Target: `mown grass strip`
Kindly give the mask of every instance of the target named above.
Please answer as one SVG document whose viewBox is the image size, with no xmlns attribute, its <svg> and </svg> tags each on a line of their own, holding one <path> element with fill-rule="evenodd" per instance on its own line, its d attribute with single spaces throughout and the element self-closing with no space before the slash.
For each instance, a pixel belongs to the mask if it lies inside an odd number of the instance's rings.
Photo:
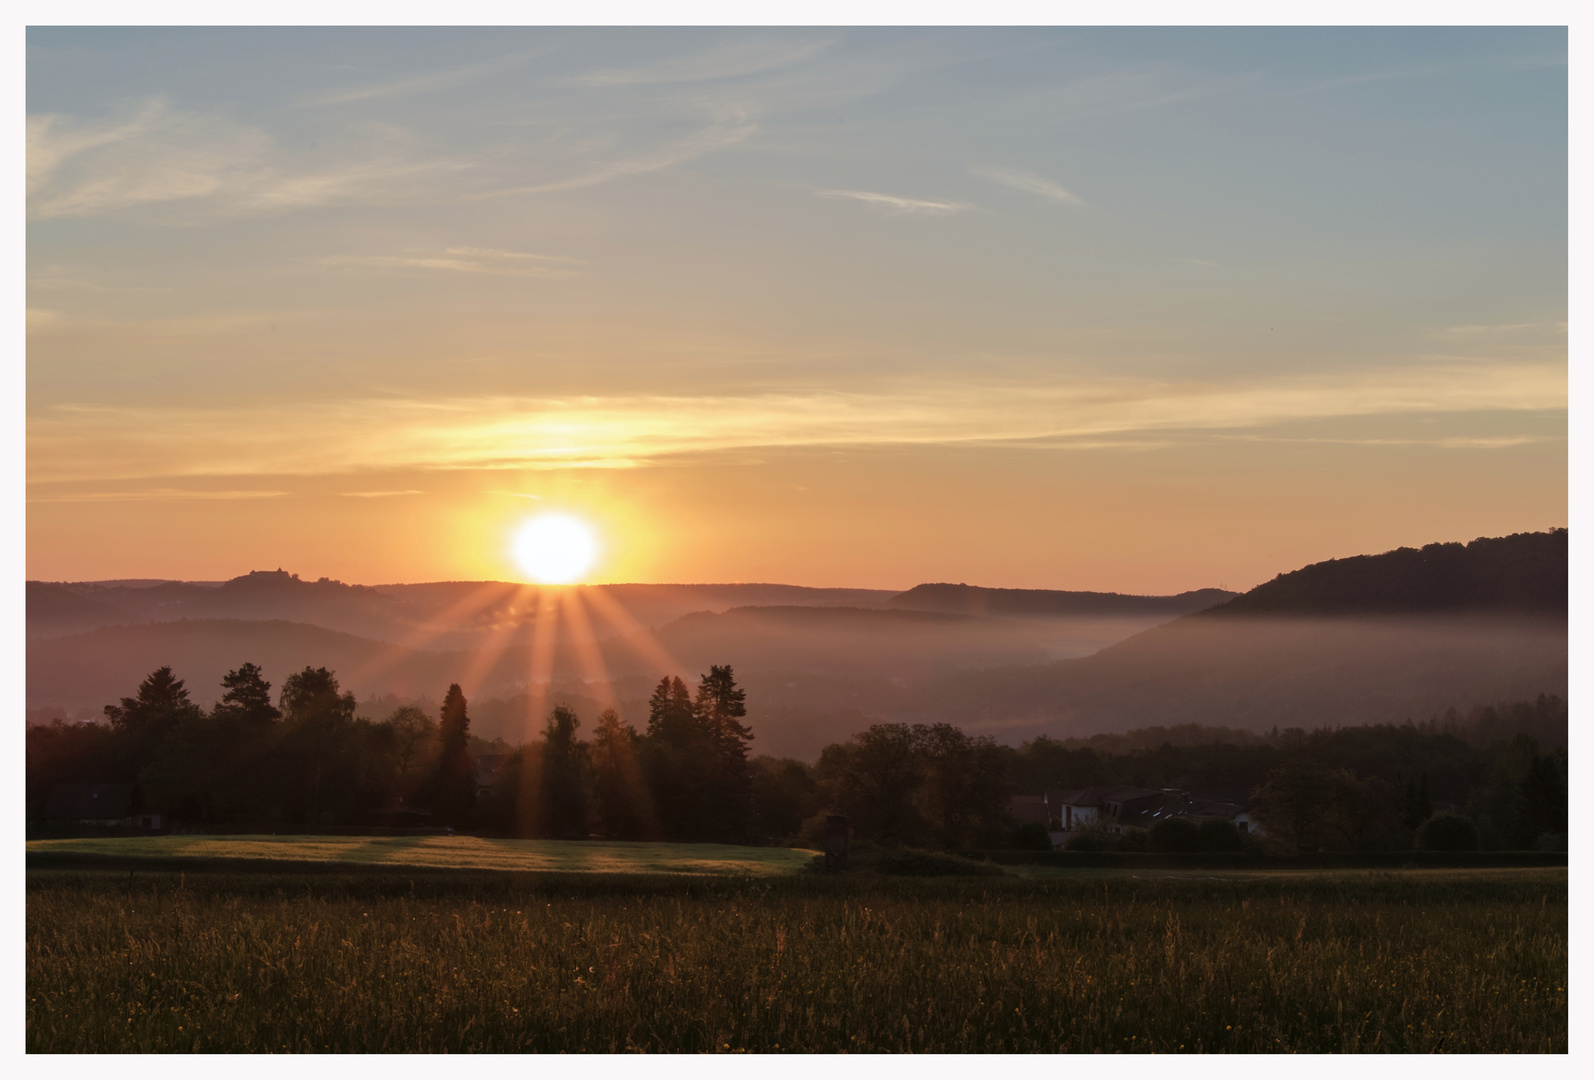
<svg viewBox="0 0 1594 1080">
<path fill-rule="evenodd" d="M 215 867 L 230 859 L 278 863 L 350 863 L 372 866 L 581 873 L 787 874 L 804 870 L 816 853 L 799 849 L 750 847 L 732 845 L 503 839 L 462 836 L 377 837 L 237 835 L 82 838 L 28 841 L 27 850 L 31 856 L 87 856 L 125 860 L 145 859 L 160 860 L 192 859 Z"/>
</svg>

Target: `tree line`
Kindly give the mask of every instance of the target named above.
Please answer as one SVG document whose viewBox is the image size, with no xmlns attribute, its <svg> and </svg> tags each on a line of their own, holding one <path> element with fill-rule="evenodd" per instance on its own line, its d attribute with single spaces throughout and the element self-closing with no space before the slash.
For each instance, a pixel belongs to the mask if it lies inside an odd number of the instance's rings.
<svg viewBox="0 0 1594 1080">
<path fill-rule="evenodd" d="M 1458 811 L 1472 830 L 1470 843 L 1489 848 L 1524 848 L 1566 831 L 1566 703 L 1549 696 L 1413 724 L 1247 734 L 1190 727 L 1066 741 L 1041 737 L 1011 748 L 947 724 L 877 723 L 823 750 L 815 762 L 752 756 L 745 697 L 729 666 L 714 666 L 691 688 L 679 677 L 662 677 L 649 699 L 647 725 L 641 732 L 606 708 L 589 725 L 568 705 L 554 705 L 539 736 L 518 747 L 472 735 L 466 698 L 451 685 L 435 718 L 412 704 L 398 706 L 382 721 L 363 717 L 330 670 L 309 667 L 286 678 L 275 699 L 260 667 L 246 663 L 224 676 L 220 701 L 203 711 L 169 667 L 152 672 L 131 696 L 105 708 L 105 722 L 31 726 L 27 733 L 27 796 L 30 815 L 41 811 L 50 783 L 131 783 L 144 804 L 187 826 L 301 828 L 422 823 L 499 835 L 820 844 L 827 815 L 846 814 L 857 838 L 880 845 L 965 850 L 1046 844 L 1033 830 L 1017 830 L 1008 812 L 1009 795 L 1110 784 L 1187 790 L 1201 797 L 1247 803 L 1282 851 L 1410 848 L 1435 812 Z M 1171 833 L 1156 843 L 1223 846 L 1229 839 Z M 1156 838 L 1136 833 L 1109 843 L 1141 848 Z"/>
</svg>

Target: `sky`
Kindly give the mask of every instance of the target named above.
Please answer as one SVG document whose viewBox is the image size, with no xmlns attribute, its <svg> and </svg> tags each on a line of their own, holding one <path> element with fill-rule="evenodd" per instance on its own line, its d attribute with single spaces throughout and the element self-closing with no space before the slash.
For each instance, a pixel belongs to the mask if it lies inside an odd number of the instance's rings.
<svg viewBox="0 0 1594 1080">
<path fill-rule="evenodd" d="M 1564 29 L 350 29 L 31 29 L 27 36 L 27 573 L 30 579 L 221 578 L 277 567 L 356 583 L 520 577 L 511 538 L 527 518 L 556 511 L 589 521 L 602 546 L 588 579 L 906 588 L 922 581 L 1153 593 L 1217 586 L 1242 589 L 1316 560 L 1567 524 L 1567 37 Z"/>
</svg>

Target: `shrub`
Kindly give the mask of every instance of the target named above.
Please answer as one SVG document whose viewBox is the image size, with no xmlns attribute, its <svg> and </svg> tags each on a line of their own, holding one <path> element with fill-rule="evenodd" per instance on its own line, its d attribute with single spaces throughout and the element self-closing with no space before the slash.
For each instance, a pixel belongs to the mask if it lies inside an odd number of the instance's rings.
<svg viewBox="0 0 1594 1080">
<path fill-rule="evenodd" d="M 1177 817 L 1157 822 L 1150 830 L 1148 840 L 1151 849 L 1158 852 L 1181 853 L 1201 850 L 1201 834 L 1198 825 L 1186 818 Z"/>
<path fill-rule="evenodd" d="M 1064 844 L 1064 851 L 1098 852 L 1113 850 L 1113 838 L 1101 827 L 1093 827 L 1080 830 L 1070 837 Z"/>
<path fill-rule="evenodd" d="M 1201 822 L 1198 827 L 1200 844 L 1200 850 L 1219 852 L 1240 852 L 1245 850 L 1245 838 L 1237 827 L 1232 821 L 1221 819 L 1208 819 Z"/>
<path fill-rule="evenodd" d="M 1118 837 L 1114 846 L 1115 850 L 1126 852 L 1146 852 L 1152 849 L 1149 834 L 1144 831 L 1134 830 L 1125 832 Z"/>
<path fill-rule="evenodd" d="M 1050 834 L 1045 825 L 1038 822 L 1027 822 L 1017 827 L 1009 837 L 1009 846 L 1018 850 L 1050 851 L 1052 847 Z"/>
<path fill-rule="evenodd" d="M 1477 827 L 1469 818 L 1454 813 L 1441 813 L 1433 816 L 1418 828 L 1415 838 L 1415 847 L 1420 850 L 1453 852 L 1478 850 L 1479 842 Z"/>
</svg>

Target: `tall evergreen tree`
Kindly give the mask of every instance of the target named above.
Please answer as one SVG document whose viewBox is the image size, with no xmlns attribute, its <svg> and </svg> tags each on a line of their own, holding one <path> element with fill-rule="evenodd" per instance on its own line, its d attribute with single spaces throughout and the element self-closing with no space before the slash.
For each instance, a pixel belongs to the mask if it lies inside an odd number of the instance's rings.
<svg viewBox="0 0 1594 1080">
<path fill-rule="evenodd" d="M 650 698 L 647 736 L 680 748 L 691 744 L 699 733 L 696 712 L 688 689 L 680 678 L 665 676 L 660 682 Z"/>
<path fill-rule="evenodd" d="M 663 677 L 650 698 L 649 722 L 642 750 L 643 771 L 663 835 L 675 840 L 702 838 L 709 834 L 709 792 L 714 782 L 716 749 L 694 707 L 689 690 L 679 677 Z"/>
<path fill-rule="evenodd" d="M 225 692 L 213 711 L 216 716 L 233 718 L 250 724 L 268 725 L 280 719 L 282 714 L 271 702 L 270 685 L 262 676 L 262 669 L 253 663 L 244 663 L 240 668 L 230 671 L 221 680 Z"/>
<path fill-rule="evenodd" d="M 133 734 L 160 737 L 182 720 L 191 718 L 202 711 L 192 703 L 183 680 L 176 678 L 169 666 L 162 666 L 146 677 L 140 685 L 135 698 L 122 698 L 119 705 L 106 705 L 103 710 L 114 728 Z"/>
<path fill-rule="evenodd" d="M 441 707 L 438 729 L 439 751 L 432 782 L 425 794 L 438 824 L 467 825 L 476 801 L 475 764 L 469 754 L 469 720 L 466 700 L 459 684 L 451 684 Z"/>
<path fill-rule="evenodd" d="M 651 803 L 638 763 L 638 735 L 634 728 L 622 722 L 612 707 L 600 713 L 590 748 L 593 794 L 600 827 L 604 835 L 613 838 L 634 838 L 645 834 L 651 813 Z"/>
<path fill-rule="evenodd" d="M 581 723 L 575 712 L 562 704 L 554 708 L 545 727 L 542 761 L 542 781 L 540 791 L 543 827 L 552 836 L 564 838 L 584 838 L 587 834 L 586 777 L 585 747 L 575 737 Z"/>
<path fill-rule="evenodd" d="M 746 748 L 752 737 L 752 731 L 740 721 L 746 715 L 745 692 L 736 686 L 731 666 L 712 666 L 709 673 L 701 677 L 694 706 L 699 729 L 713 752 L 704 796 L 707 819 L 704 824 L 712 838 L 732 841 L 745 839 L 749 821 L 751 790 Z"/>
<path fill-rule="evenodd" d="M 746 716 L 745 691 L 736 686 L 730 665 L 722 666 L 711 666 L 710 673 L 701 677 L 694 706 L 695 714 L 717 746 L 721 755 L 728 761 L 745 763 L 747 745 L 752 739 L 752 731 L 739 721 Z"/>
<path fill-rule="evenodd" d="M 204 712 L 191 701 L 182 679 L 176 678 L 169 666 L 162 666 L 145 678 L 133 698 L 122 698 L 119 705 L 106 705 L 103 710 L 111 724 L 117 748 L 115 756 L 120 760 L 114 774 L 117 780 L 134 781 L 144 767 L 152 761 L 163 741 L 177 728 L 203 718 Z"/>
</svg>

